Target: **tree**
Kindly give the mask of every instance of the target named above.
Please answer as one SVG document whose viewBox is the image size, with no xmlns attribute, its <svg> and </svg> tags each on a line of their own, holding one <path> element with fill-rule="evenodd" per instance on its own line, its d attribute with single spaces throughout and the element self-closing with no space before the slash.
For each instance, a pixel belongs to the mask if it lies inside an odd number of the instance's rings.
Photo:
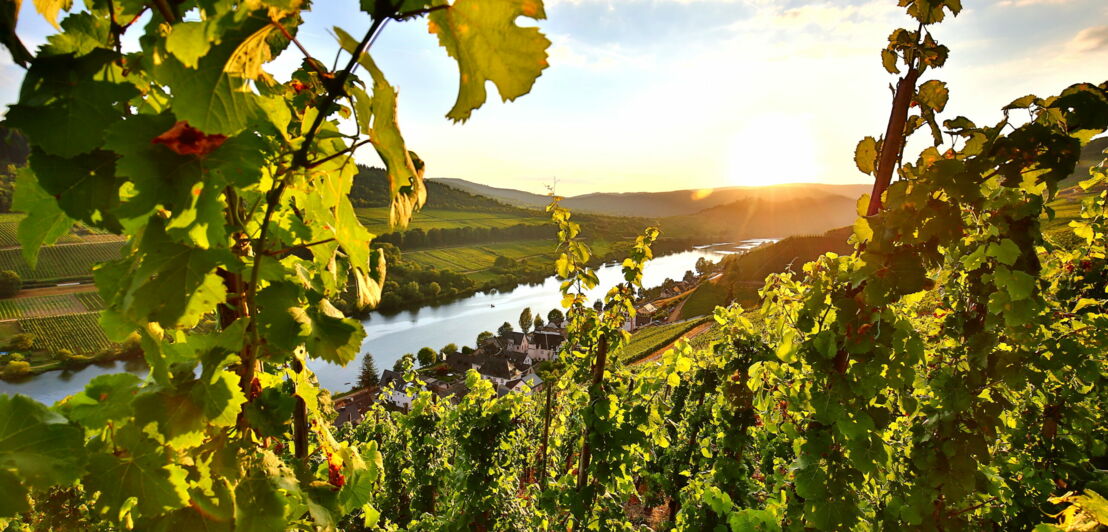
<svg viewBox="0 0 1108 532">
<path fill-rule="evenodd" d="M 438 360 L 438 352 L 430 347 L 422 347 L 417 354 L 417 359 L 421 367 L 426 367 L 435 364 Z"/>
<path fill-rule="evenodd" d="M 31 333 L 22 333 L 11 336 L 7 346 L 9 350 L 18 351 L 26 351 L 32 349 L 35 339 L 35 335 Z"/>
<path fill-rule="evenodd" d="M 437 282 L 433 281 L 427 285 L 427 290 L 431 297 L 438 297 L 442 292 L 442 286 Z"/>
<path fill-rule="evenodd" d="M 441 352 L 444 356 L 447 355 L 452 355 L 458 353 L 458 346 L 454 343 L 450 343 L 442 348 Z"/>
<path fill-rule="evenodd" d="M 493 333 L 489 331 L 484 331 L 479 333 L 476 339 L 476 344 L 479 349 L 482 346 L 494 337 Z"/>
<path fill-rule="evenodd" d="M 513 331 L 513 327 L 509 322 L 505 321 L 497 330 L 499 336 L 504 337 Z"/>
<path fill-rule="evenodd" d="M 536 331 L 543 327 L 545 324 L 541 316 L 542 315 L 535 315 L 533 321 L 533 326 Z"/>
<path fill-rule="evenodd" d="M 19 293 L 22 287 L 22 281 L 17 272 L 10 270 L 0 271 L 0 298 L 9 298 Z"/>
<path fill-rule="evenodd" d="M 564 320 L 564 315 L 560 309 L 555 308 L 550 310 L 547 314 L 547 322 L 560 326 Z"/>
<path fill-rule="evenodd" d="M 519 320 L 519 324 L 523 333 L 527 334 L 533 325 L 533 318 L 531 309 L 528 307 L 523 310 L 520 315 Z"/>
<path fill-rule="evenodd" d="M 394 363 L 393 371 L 400 373 L 405 372 L 414 367 L 416 362 L 416 357 L 411 353 L 405 354 Z"/>
<path fill-rule="evenodd" d="M 366 352 L 363 358 L 362 364 L 358 379 L 358 384 L 359 388 L 370 388 L 379 386 L 380 382 L 380 373 L 377 368 L 372 353 Z"/>
</svg>

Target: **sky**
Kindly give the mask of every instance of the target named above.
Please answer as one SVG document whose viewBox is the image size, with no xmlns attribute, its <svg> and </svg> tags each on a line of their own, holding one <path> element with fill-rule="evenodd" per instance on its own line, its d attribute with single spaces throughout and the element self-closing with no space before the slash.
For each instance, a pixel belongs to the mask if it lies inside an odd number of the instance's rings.
<svg viewBox="0 0 1108 532">
<path fill-rule="evenodd" d="M 444 118 L 456 98 L 458 70 L 422 20 L 388 24 L 370 52 L 399 92 L 399 121 L 408 146 L 427 163 L 427 176 L 461 178 L 480 183 L 541 193 L 554 182 L 561 196 L 592 192 L 653 191 L 796 182 L 857 183 L 871 180 L 853 167 L 853 150 L 859 138 L 884 132 L 895 77 L 881 68 L 879 53 L 892 29 L 915 26 L 894 0 L 546 0 L 547 20 L 518 19 L 521 25 L 536 25 L 552 40 L 549 65 L 529 94 L 505 105 L 490 83 L 489 101 L 462 125 Z M 1025 94 L 1051 95 L 1074 83 L 1108 81 L 1108 0 L 963 0 L 964 12 L 932 28 L 933 35 L 952 50 L 946 66 L 923 77 L 947 81 L 952 97 L 943 118 L 965 115 L 981 124 L 1001 119 L 1000 107 Z M 356 36 L 364 33 L 370 19 L 357 11 L 357 0 L 317 0 L 298 36 L 309 51 L 329 64 L 337 48 L 331 29 L 336 24 Z M 20 15 L 18 33 L 32 50 L 53 31 L 26 0 Z M 23 71 L 0 50 L 0 106 L 15 102 Z M 291 47 L 267 69 L 282 81 L 301 59 Z M 380 164 L 372 148 L 360 149 L 356 158 L 367 164 Z M 913 147 L 922 147 L 926 140 L 921 132 Z"/>
</svg>

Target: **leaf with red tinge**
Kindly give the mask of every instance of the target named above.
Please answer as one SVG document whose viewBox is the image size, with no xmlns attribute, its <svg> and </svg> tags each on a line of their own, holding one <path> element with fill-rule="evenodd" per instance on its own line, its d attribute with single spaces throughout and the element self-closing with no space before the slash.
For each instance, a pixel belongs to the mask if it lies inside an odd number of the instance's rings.
<svg viewBox="0 0 1108 532">
<path fill-rule="evenodd" d="M 221 134 L 209 135 L 191 126 L 185 121 L 178 121 L 175 125 L 151 141 L 156 144 L 162 144 L 180 155 L 195 155 L 202 158 L 218 148 L 226 141 L 227 137 Z"/>
</svg>

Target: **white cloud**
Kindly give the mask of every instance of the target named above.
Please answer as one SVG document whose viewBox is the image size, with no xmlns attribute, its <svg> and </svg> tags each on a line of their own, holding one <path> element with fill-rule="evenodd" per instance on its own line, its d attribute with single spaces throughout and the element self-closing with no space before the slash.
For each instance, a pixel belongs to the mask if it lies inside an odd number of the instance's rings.
<svg viewBox="0 0 1108 532">
<path fill-rule="evenodd" d="M 1068 48 L 1076 53 L 1102 51 L 1108 48 L 1108 25 L 1091 27 L 1086 28 L 1077 33 L 1073 39 L 1068 44 Z"/>
</svg>

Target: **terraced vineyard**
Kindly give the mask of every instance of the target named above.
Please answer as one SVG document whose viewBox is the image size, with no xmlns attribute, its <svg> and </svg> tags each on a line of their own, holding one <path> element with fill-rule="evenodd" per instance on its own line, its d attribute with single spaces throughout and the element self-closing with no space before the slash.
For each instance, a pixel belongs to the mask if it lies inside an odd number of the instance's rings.
<svg viewBox="0 0 1108 532">
<path fill-rule="evenodd" d="M 13 320 L 25 318 L 52 316 L 75 313 L 83 313 L 89 310 L 83 302 L 74 294 L 64 294 L 36 297 L 8 299 L 0 300 L 0 320 Z"/>
<path fill-rule="evenodd" d="M 432 266 L 439 269 L 447 269 L 459 272 L 467 272 L 487 269 L 493 266 L 494 262 L 499 255 L 515 260 L 525 257 L 553 253 L 553 242 L 542 240 L 532 240 L 491 244 L 477 247 L 465 246 L 442 248 L 405 252 L 404 257 L 425 266 Z"/>
<path fill-rule="evenodd" d="M 120 248 L 124 245 L 122 241 L 103 242 L 63 245 L 44 247 L 40 252 L 37 268 L 32 271 L 24 260 L 20 248 L 0 250 L 0 270 L 12 270 L 19 274 L 25 283 L 31 281 L 50 281 L 89 278 L 93 267 L 96 263 L 118 258 Z"/>
<path fill-rule="evenodd" d="M 0 218 L 0 248 L 16 247 L 20 246 L 17 235 L 19 220 L 9 221 L 10 215 Z M 82 238 L 73 234 L 66 234 L 59 238 L 58 243 L 69 243 L 82 242 Z M 119 237 L 115 235 L 96 235 L 92 238 L 107 240 L 119 240 Z"/>
<path fill-rule="evenodd" d="M 62 349 L 67 349 L 75 353 L 95 353 L 114 345 L 106 338 L 98 322 L 100 312 L 87 312 L 85 313 L 49 317 L 21 319 L 18 323 L 24 332 L 35 334 L 35 348 L 52 352 L 56 352 Z"/>
<path fill-rule="evenodd" d="M 412 229 L 419 228 L 424 230 L 437 229 L 450 229 L 464 227 L 485 228 L 495 228 L 508 227 L 520 224 L 538 224 L 547 223 L 548 219 L 543 216 L 520 216 L 515 214 L 501 213 L 488 213 L 476 211 L 460 211 L 440 209 L 427 209 L 417 213 L 407 228 Z M 390 232 L 391 229 L 388 224 L 390 210 L 386 207 L 357 208 L 357 215 L 370 231 L 378 234 Z"/>
<path fill-rule="evenodd" d="M 105 305 L 103 299 L 97 291 L 91 291 L 71 294 L 78 299 L 87 311 L 95 311 L 102 310 Z"/>
<path fill-rule="evenodd" d="M 631 340 L 618 354 L 626 362 L 633 362 L 651 354 L 657 350 L 674 341 L 687 332 L 711 319 L 711 316 L 699 319 L 688 320 L 671 324 L 651 326 L 639 330 L 633 333 Z"/>
</svg>

